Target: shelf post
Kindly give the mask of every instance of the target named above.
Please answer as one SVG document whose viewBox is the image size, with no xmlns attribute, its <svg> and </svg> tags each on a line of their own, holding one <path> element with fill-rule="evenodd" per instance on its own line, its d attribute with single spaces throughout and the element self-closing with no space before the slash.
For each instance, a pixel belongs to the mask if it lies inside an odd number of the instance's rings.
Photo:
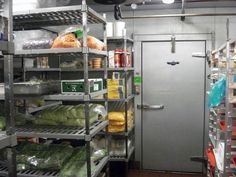
<svg viewBox="0 0 236 177">
<path fill-rule="evenodd" d="M 85 108 L 84 106 L 85 112 L 85 122 L 86 136 L 89 136 L 90 134 L 90 123 L 89 116 L 90 118 L 89 111 L 89 101 L 87 98 L 89 95 L 89 85 L 88 66 L 88 56 L 87 37 L 87 33 L 88 25 L 87 27 L 88 21 L 88 14 L 86 0 L 82 0 L 82 16 L 83 34 L 83 54 L 84 72 L 84 94 L 86 99 L 85 100 Z M 90 144 L 90 140 L 86 140 L 86 152 L 87 170 L 87 177 L 91 177 L 91 153 Z"/>
</svg>

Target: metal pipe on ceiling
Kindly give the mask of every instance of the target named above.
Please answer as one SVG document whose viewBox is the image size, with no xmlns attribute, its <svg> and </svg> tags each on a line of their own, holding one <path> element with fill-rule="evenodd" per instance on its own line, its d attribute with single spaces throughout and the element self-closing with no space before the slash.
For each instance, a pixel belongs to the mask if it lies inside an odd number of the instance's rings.
<svg viewBox="0 0 236 177">
<path fill-rule="evenodd" d="M 212 16 L 236 16 L 236 13 L 227 13 L 229 12 L 223 13 L 196 13 L 180 14 L 169 14 L 153 15 L 147 15 L 131 16 L 123 16 L 121 10 L 120 6 L 118 5 L 116 5 L 114 9 L 114 15 L 116 20 L 123 19 L 125 20 L 130 19 L 135 19 L 152 18 L 164 18 L 181 17 L 179 18 L 188 17 L 195 17 Z"/>
<path fill-rule="evenodd" d="M 185 14 L 185 0 L 182 0 L 182 14 Z M 181 19 L 181 21 L 184 21 L 185 20 L 185 16 L 182 16 Z"/>
</svg>

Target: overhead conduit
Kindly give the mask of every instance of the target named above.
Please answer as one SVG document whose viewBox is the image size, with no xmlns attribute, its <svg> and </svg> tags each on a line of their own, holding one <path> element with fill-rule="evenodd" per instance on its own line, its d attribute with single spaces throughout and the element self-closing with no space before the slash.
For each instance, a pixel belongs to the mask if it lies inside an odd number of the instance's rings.
<svg viewBox="0 0 236 177">
<path fill-rule="evenodd" d="M 154 18 L 169 18 L 178 17 L 184 20 L 185 17 L 195 17 L 212 16 L 236 16 L 236 13 L 231 13 L 227 12 L 223 13 L 183 13 L 184 11 L 184 0 L 183 0 L 182 13 L 183 14 L 165 14 L 151 15 L 147 15 L 129 16 L 124 16 L 122 15 L 121 6 L 119 5 L 115 5 L 114 10 L 114 16 L 116 20 L 120 20 L 121 19 L 125 20 L 132 19 L 137 19 Z"/>
</svg>

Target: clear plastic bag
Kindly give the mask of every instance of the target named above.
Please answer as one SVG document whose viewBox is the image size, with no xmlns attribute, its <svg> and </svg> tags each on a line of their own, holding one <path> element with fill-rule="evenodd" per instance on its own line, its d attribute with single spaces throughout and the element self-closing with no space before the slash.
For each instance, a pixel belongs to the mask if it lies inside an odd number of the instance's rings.
<svg viewBox="0 0 236 177">
<path fill-rule="evenodd" d="M 77 150 L 75 150 L 71 157 L 65 164 L 61 169 L 59 175 L 59 177 L 87 177 L 87 171 L 86 154 L 86 150 L 84 147 Z M 93 161 L 91 161 L 91 172 L 93 173 L 95 170 L 95 165 Z"/>
<path fill-rule="evenodd" d="M 124 138 L 117 138 L 114 137 L 109 141 L 110 145 L 110 155 L 113 156 L 125 156 L 126 154 L 126 142 Z M 130 139 L 128 139 L 128 151 L 131 148 L 132 144 Z"/>
<path fill-rule="evenodd" d="M 84 127 L 85 125 L 85 115 L 84 104 L 80 104 L 75 106 L 69 105 L 65 106 L 65 105 L 56 106 L 43 110 L 44 111 L 38 113 L 36 119 L 34 123 L 38 125 L 56 125 L 73 126 Z M 99 119 L 104 119 L 107 114 L 106 110 L 105 110 L 104 106 L 96 104 L 90 104 L 89 107 L 90 120 L 90 124 L 92 124 Z"/>
<path fill-rule="evenodd" d="M 93 150 L 93 153 L 91 158 L 93 161 L 95 163 L 104 158 L 107 154 L 106 144 L 106 140 L 105 140 L 104 136 L 100 135 L 98 135 L 94 137 L 91 143 L 91 146 Z"/>
<path fill-rule="evenodd" d="M 87 39 L 87 46 L 92 49 L 96 49 L 101 51 L 106 50 L 106 47 L 104 43 L 96 38 L 92 36 L 88 36 Z"/>
<path fill-rule="evenodd" d="M 224 76 L 214 84 L 212 88 L 208 97 L 208 107 L 211 108 L 219 105 L 225 96 L 226 90 L 226 76 Z"/>
<path fill-rule="evenodd" d="M 50 49 L 52 45 L 53 41 L 53 39 L 49 38 L 34 38 L 36 39 L 32 39 L 26 40 L 23 44 L 23 48 L 24 50 L 37 49 Z"/>
<path fill-rule="evenodd" d="M 71 146 L 65 145 L 53 145 L 37 144 L 33 144 L 25 143 L 27 144 L 20 145 L 17 150 L 18 151 L 17 156 L 17 171 L 34 169 L 41 170 L 60 170 L 62 166 L 71 156 L 74 150 Z"/>
<path fill-rule="evenodd" d="M 77 39 L 74 33 L 69 33 L 67 34 L 58 36 L 54 41 L 52 45 L 52 48 L 81 48 L 81 44 Z"/>
</svg>

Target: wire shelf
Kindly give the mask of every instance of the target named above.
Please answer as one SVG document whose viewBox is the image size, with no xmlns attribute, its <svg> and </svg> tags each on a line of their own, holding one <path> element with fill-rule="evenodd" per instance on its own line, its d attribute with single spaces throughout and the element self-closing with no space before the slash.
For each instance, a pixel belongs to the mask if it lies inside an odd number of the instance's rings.
<svg viewBox="0 0 236 177">
<path fill-rule="evenodd" d="M 36 170 L 28 170 L 24 171 L 21 171 L 17 173 L 17 177 L 58 177 L 59 175 L 59 171 L 46 171 L 44 172 Z M 107 163 L 109 159 L 108 157 L 104 157 L 103 159 L 99 161 L 100 162 L 96 164 L 96 168 L 94 174 L 93 172 L 92 177 L 97 177 L 100 173 Z M 7 167 L 1 166 L 0 167 L 0 175 L 5 176 L 8 174 L 8 170 Z"/>
<path fill-rule="evenodd" d="M 86 136 L 86 129 L 84 128 L 70 127 L 60 126 L 62 127 L 56 126 L 41 126 L 29 125 L 27 126 L 17 127 L 16 130 L 16 135 L 22 137 L 35 137 L 46 138 L 65 139 L 71 139 L 84 140 L 89 136 Z M 108 121 L 107 120 L 105 121 L 96 121 L 90 128 L 90 133 L 89 137 L 91 138 L 95 136 L 96 134 L 102 130 L 108 125 Z"/>
<path fill-rule="evenodd" d="M 43 27 L 52 26 L 69 25 L 73 25 L 82 24 L 82 5 L 78 5 L 80 6 L 71 6 L 61 7 L 47 8 L 37 9 L 19 12 L 16 12 L 13 17 L 14 26 L 14 30 L 26 30 L 39 29 Z M 99 14 L 92 9 L 88 7 L 87 6 L 88 16 L 88 23 L 93 24 L 100 24 L 98 23 L 106 24 L 106 20 Z"/>
<path fill-rule="evenodd" d="M 16 50 L 15 53 L 16 57 L 24 57 L 33 58 L 41 56 L 60 56 L 64 56 L 81 57 L 83 54 L 83 49 L 81 48 L 54 48 L 52 49 L 40 49 L 22 50 Z M 107 56 L 107 51 L 102 51 L 94 49 L 88 49 L 89 58 L 90 57 L 102 56 L 101 57 Z"/>
</svg>

